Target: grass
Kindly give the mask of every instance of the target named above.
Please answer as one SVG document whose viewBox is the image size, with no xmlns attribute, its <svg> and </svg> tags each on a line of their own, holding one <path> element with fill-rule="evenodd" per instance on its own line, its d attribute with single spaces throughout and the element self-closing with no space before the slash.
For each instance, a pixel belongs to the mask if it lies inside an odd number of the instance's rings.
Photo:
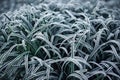
<svg viewBox="0 0 120 80">
<path fill-rule="evenodd" d="M 72 4 L 72 1 L 66 4 L 59 2 L 55 4 L 55 2 L 50 3 L 43 1 L 39 5 L 35 6 L 24 6 L 17 10 L 13 12 L 9 12 L 4 14 L 0 25 L 0 79 L 3 80 L 120 80 L 120 32 L 119 19 L 116 19 L 116 16 L 120 16 L 113 13 L 115 11 L 106 7 L 102 7 L 98 4 L 86 3 L 91 5 L 90 7 L 81 5 L 80 6 L 76 4 Z"/>
</svg>

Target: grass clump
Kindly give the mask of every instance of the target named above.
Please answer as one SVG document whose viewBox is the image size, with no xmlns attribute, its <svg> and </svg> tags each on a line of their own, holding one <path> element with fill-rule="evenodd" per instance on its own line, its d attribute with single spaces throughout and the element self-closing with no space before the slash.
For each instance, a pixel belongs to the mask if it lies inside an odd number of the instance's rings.
<svg viewBox="0 0 120 80">
<path fill-rule="evenodd" d="M 98 4 L 92 4 L 92 2 L 85 2 L 85 4 L 90 4 L 90 7 L 83 5 L 79 6 L 80 4 L 71 0 L 70 2 L 65 2 L 61 1 L 57 3 L 54 1 L 50 3 L 46 1 L 41 2 L 38 6 L 25 6 L 21 8 L 17 12 L 17 10 L 12 13 L 10 12 L 4 15 L 3 19 L 1 20 L 0 29 L 0 79 L 9 80 L 66 80 L 120 80 L 120 39 L 120 32 L 119 19 L 116 19 L 116 15 L 112 9 L 111 10 L 106 7 L 102 7 Z"/>
</svg>

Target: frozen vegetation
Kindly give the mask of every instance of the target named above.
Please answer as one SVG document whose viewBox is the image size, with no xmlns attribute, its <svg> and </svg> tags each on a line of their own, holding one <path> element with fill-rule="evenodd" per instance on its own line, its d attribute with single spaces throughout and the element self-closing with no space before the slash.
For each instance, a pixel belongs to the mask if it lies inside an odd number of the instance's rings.
<svg viewBox="0 0 120 80">
<path fill-rule="evenodd" d="M 120 8 L 120 0 L 62 0 L 26 0 L 26 2 L 16 3 L 14 0 L 10 0 L 10 7 L 7 9 L 0 9 L 1 13 L 0 28 L 0 80 L 120 80 Z M 1 2 L 0 6 L 7 0 Z M 17 2 L 21 0 L 16 0 Z"/>
</svg>

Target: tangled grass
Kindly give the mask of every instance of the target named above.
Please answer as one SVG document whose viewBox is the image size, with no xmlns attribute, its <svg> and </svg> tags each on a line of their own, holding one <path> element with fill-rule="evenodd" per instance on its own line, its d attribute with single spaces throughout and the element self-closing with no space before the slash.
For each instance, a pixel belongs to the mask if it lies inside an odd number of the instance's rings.
<svg viewBox="0 0 120 80">
<path fill-rule="evenodd" d="M 56 2 L 54 1 L 50 3 L 46 1 L 41 2 L 39 6 L 25 6 L 13 12 L 9 12 L 3 15 L 3 19 L 1 20 L 0 29 L 0 79 L 3 80 L 120 80 L 120 20 L 119 16 L 114 13 L 119 13 L 119 9 L 110 9 L 106 7 L 101 6 L 100 2 L 93 5 L 93 4 L 89 2 L 85 2 L 86 5 L 76 3 L 71 1 L 72 2 Z"/>
</svg>

